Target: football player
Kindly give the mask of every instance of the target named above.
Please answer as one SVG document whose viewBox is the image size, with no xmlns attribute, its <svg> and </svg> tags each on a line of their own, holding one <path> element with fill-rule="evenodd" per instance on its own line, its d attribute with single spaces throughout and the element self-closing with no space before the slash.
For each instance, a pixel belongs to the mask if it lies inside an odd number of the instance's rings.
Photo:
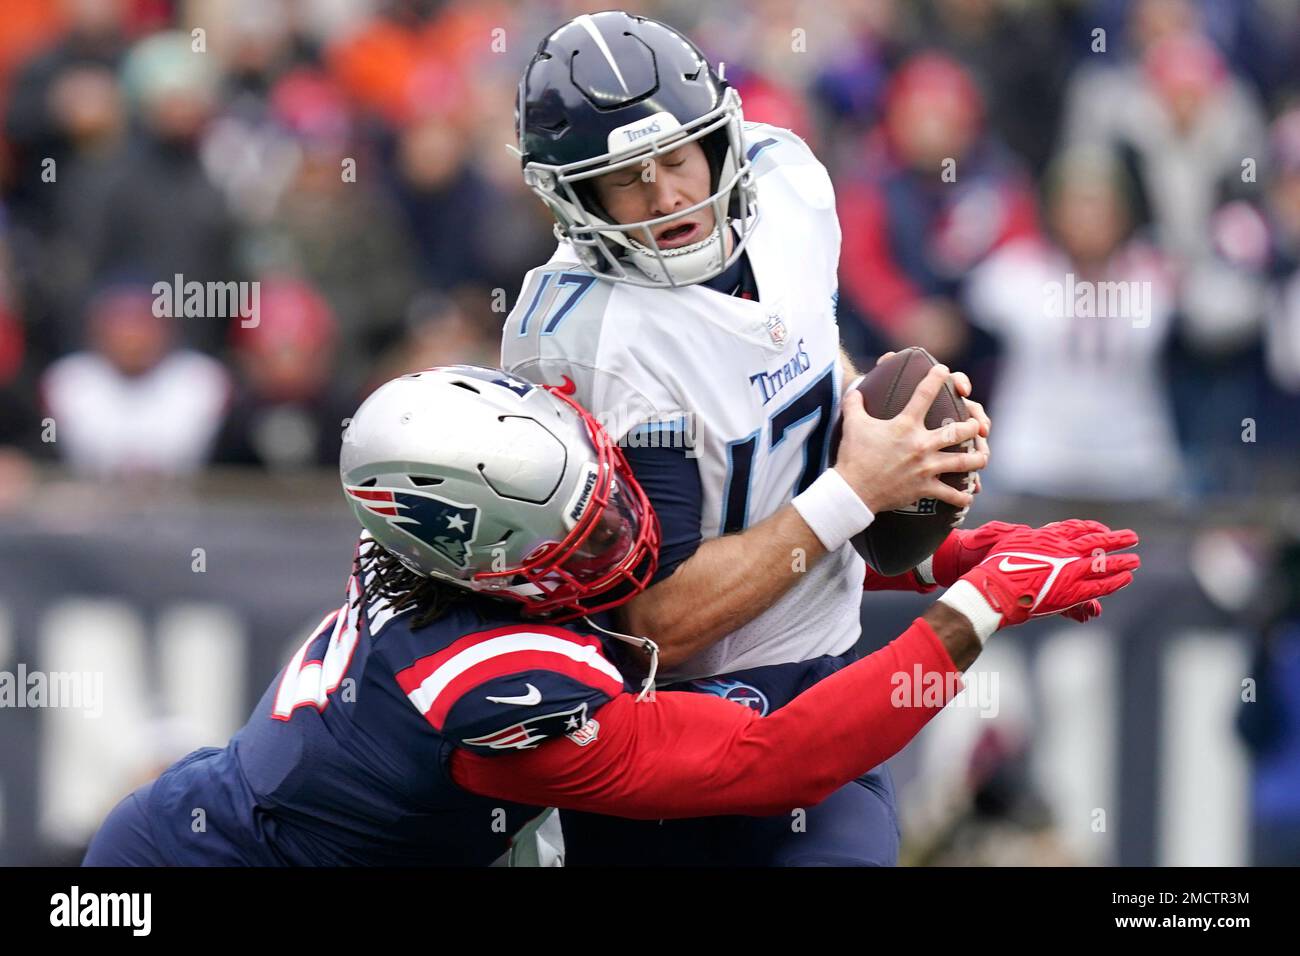
<svg viewBox="0 0 1300 956">
<path fill-rule="evenodd" d="M 830 177 L 806 145 L 790 131 L 744 121 L 739 96 L 689 39 L 658 21 L 614 11 L 576 17 L 544 38 L 521 78 L 517 104 L 518 144 L 525 182 L 553 213 L 558 246 L 550 262 L 528 273 L 503 331 L 502 366 L 518 376 L 567 388 L 609 428 L 662 519 L 662 559 L 649 587 L 622 608 L 622 626 L 659 643 L 665 675 L 678 688 L 716 694 L 769 714 L 856 656 L 863 586 L 928 588 L 947 584 L 1016 526 L 996 524 L 972 532 L 956 531 L 932 561 L 895 581 L 871 576 L 849 540 L 879 513 L 929 499 L 967 508 L 975 487 L 952 489 L 938 479 L 943 472 L 978 472 L 987 461 L 988 418 L 974 401 L 971 421 L 929 431 L 916 414 L 882 422 L 866 415 L 856 391 L 844 391 L 855 372 L 840 347 L 836 316 L 840 235 Z M 787 818 L 641 827 L 566 814 L 568 860 L 599 862 L 658 854 L 666 861 L 893 863 L 898 839 L 891 779 L 883 766 L 837 793 L 808 816 L 806 830 L 793 834 Z M 855 479 L 827 466 L 831 425 L 843 411 L 872 466 Z M 948 370 L 939 366 L 916 394 L 933 398 Z M 955 387 L 969 397 L 970 380 L 957 373 Z M 965 443 L 959 454 L 939 450 Z"/>
<path fill-rule="evenodd" d="M 994 629 L 1105 594 L 1126 583 L 1137 557 L 1122 554 L 1101 574 L 1079 556 L 1132 543 L 1134 536 L 1085 523 L 1026 532 L 1020 545 L 1045 556 L 1038 570 L 976 569 L 965 578 L 966 598 L 932 607 L 886 648 L 840 671 L 770 718 L 703 694 L 659 692 L 629 679 L 617 644 L 586 616 L 623 602 L 642 589 L 655 570 L 658 525 L 650 506 L 610 436 L 572 400 L 495 370 L 454 367 L 409 374 L 378 389 L 360 408 L 345 433 L 340 469 L 345 494 L 364 528 L 344 604 L 325 618 L 267 690 L 245 727 L 224 748 L 202 747 L 127 797 L 110 814 L 87 849 L 86 865 L 249 865 L 490 864 L 510 847 L 512 835 L 548 806 L 657 818 L 715 814 L 769 814 L 811 804 L 901 748 L 950 697 L 965 670 Z M 896 676 L 915 669 L 947 688 L 921 706 L 895 706 Z M 655 667 L 653 644 L 632 640 L 629 649 Z M 1067 562 L 1064 572 L 1047 574 L 1051 560 Z"/>
</svg>

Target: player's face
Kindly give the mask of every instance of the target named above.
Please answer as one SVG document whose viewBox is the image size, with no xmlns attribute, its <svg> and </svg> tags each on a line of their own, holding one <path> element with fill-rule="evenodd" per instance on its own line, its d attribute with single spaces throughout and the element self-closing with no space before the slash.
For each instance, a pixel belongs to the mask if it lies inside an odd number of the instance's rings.
<svg viewBox="0 0 1300 956">
<path fill-rule="evenodd" d="M 698 142 L 690 142 L 644 165 L 638 164 L 605 174 L 594 181 L 597 200 L 618 224 L 634 223 L 665 216 L 703 201 L 710 195 L 711 177 L 708 161 Z M 716 226 L 712 208 L 707 206 L 685 217 L 656 227 L 651 232 L 660 249 L 678 248 L 704 240 Z M 648 245 L 645 237 L 632 234 L 634 238 Z"/>
</svg>

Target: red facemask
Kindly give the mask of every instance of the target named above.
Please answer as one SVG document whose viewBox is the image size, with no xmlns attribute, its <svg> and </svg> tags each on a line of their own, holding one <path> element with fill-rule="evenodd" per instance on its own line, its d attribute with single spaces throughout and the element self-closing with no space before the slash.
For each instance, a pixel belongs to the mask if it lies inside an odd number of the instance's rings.
<svg viewBox="0 0 1300 956">
<path fill-rule="evenodd" d="M 528 615 L 547 615 L 550 620 L 563 621 L 619 606 L 646 589 L 657 568 L 661 527 L 648 499 L 633 475 L 625 457 L 598 421 L 560 389 L 545 386 L 553 395 L 573 409 L 583 423 L 595 452 L 598 477 L 585 511 L 563 541 L 543 546 L 517 567 L 474 575 L 474 582 L 505 581 L 530 584 L 538 593 L 520 593 L 516 590 L 492 590 L 493 595 L 522 602 Z"/>
</svg>

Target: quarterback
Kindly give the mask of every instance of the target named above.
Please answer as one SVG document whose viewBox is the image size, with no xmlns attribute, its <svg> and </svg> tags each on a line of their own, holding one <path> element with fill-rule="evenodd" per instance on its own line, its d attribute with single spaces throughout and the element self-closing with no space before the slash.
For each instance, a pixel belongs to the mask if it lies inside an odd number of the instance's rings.
<svg viewBox="0 0 1300 956">
<path fill-rule="evenodd" d="M 655 569 L 658 521 L 620 453 L 598 423 L 569 399 L 494 370 L 452 366 L 408 375 L 380 387 L 360 408 L 345 433 L 340 472 L 344 493 L 364 528 L 344 602 L 305 640 L 228 746 L 200 748 L 127 797 L 112 811 L 87 850 L 85 865 L 486 865 L 503 856 L 520 828 L 550 806 L 654 818 L 726 813 L 762 814 L 810 804 L 900 749 L 947 701 L 892 707 L 892 675 L 917 669 L 955 683 L 994 630 L 1026 619 L 1014 595 L 1038 595 L 1033 612 L 1046 613 L 1105 594 L 1126 582 L 1137 557 L 1121 555 L 1105 574 L 1083 561 L 1048 581 L 1045 570 L 975 569 L 963 581 L 1008 612 L 981 622 L 938 602 L 887 647 L 837 673 L 770 718 L 702 694 L 637 692 L 615 640 L 596 622 L 566 623 L 617 605 L 640 591 Z M 1019 545 L 1066 558 L 1132 542 L 1132 534 L 1076 521 L 1023 533 Z M 653 644 L 635 641 L 632 653 L 655 663 Z"/>
<path fill-rule="evenodd" d="M 954 532 L 932 559 L 912 573 L 885 582 L 870 575 L 849 540 L 879 513 L 931 498 L 968 508 L 974 488 L 952 489 L 938 479 L 943 472 L 978 472 L 987 462 L 988 419 L 976 402 L 970 421 L 930 431 L 915 417 L 881 421 L 866 415 L 856 391 L 844 391 L 854 371 L 840 348 L 836 314 L 840 233 L 829 174 L 791 131 L 743 120 L 739 96 L 690 40 L 660 22 L 614 11 L 577 17 L 545 37 L 521 78 L 517 104 L 518 144 L 525 182 L 553 213 L 558 244 L 551 261 L 528 273 L 503 331 L 502 366 L 517 376 L 567 389 L 610 429 L 661 519 L 662 558 L 649 588 L 620 610 L 624 629 L 656 640 L 670 687 L 725 697 L 764 714 L 777 711 L 804 689 L 853 661 L 864 587 L 945 587 L 1016 525 Z M 573 814 L 563 815 L 567 859 L 574 863 L 643 859 L 683 862 L 890 864 L 896 860 L 898 835 L 889 770 L 881 766 L 809 811 L 806 830 L 792 834 L 788 819 L 684 822 L 676 826 L 643 826 Z M 856 477 L 827 466 L 831 426 L 842 411 L 873 466 Z M 948 370 L 939 366 L 925 385 L 931 397 Z M 969 381 L 957 374 L 957 390 L 969 396 Z"/>
</svg>

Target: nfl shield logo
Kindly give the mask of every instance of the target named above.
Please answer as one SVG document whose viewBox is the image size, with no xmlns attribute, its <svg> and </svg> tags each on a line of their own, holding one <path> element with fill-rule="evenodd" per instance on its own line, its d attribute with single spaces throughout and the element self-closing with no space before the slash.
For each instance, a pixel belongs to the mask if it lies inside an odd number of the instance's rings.
<svg viewBox="0 0 1300 956">
<path fill-rule="evenodd" d="M 768 314 L 766 321 L 766 326 L 773 344 L 778 347 L 783 347 L 787 340 L 788 334 L 786 326 L 783 320 L 779 314 L 774 312 Z"/>
</svg>

